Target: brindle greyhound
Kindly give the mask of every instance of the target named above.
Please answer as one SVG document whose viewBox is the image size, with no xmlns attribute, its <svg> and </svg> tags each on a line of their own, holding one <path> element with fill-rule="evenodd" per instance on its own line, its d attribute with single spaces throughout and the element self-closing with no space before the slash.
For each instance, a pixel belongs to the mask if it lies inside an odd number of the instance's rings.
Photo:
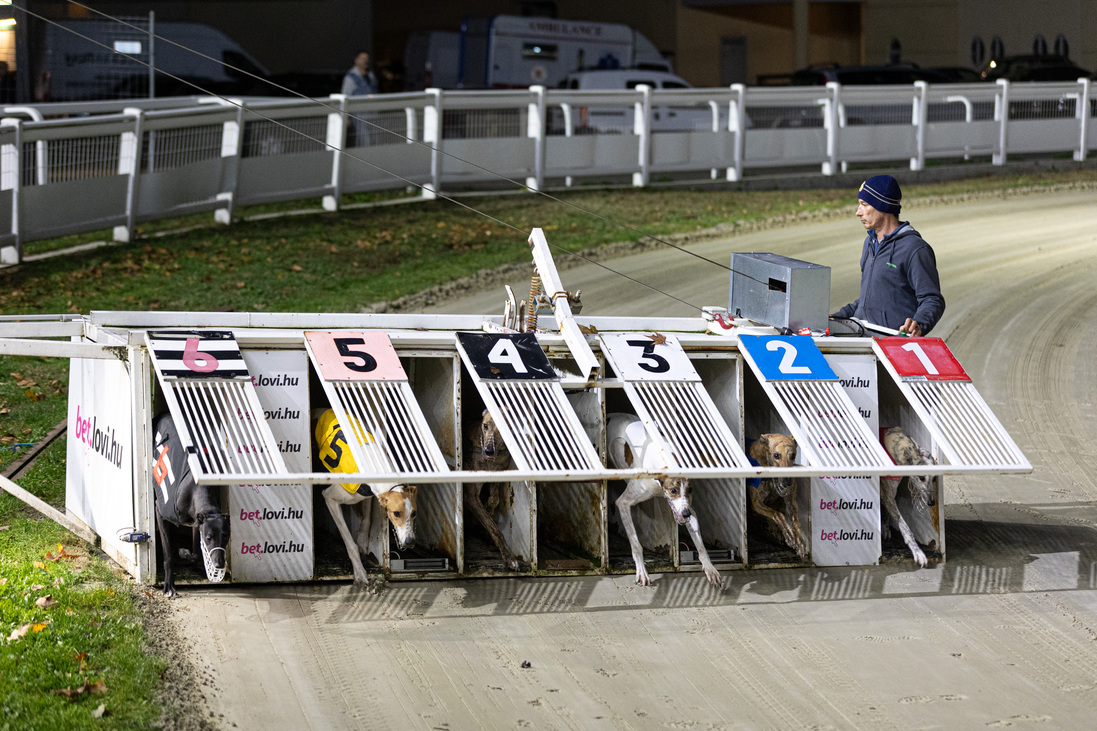
<svg viewBox="0 0 1097 731">
<path fill-rule="evenodd" d="M 897 526 L 915 561 L 923 568 L 927 563 L 927 558 L 915 539 L 911 530 L 899 510 L 896 501 L 896 495 L 901 478 L 887 477 L 881 477 L 881 500 L 888 516 L 883 520 L 882 531 L 885 539 L 890 532 L 891 524 Z M 929 452 L 921 448 L 899 427 L 893 427 L 885 431 L 882 442 L 886 450 L 897 465 L 931 465 L 935 463 Z M 927 476 L 908 476 L 908 488 L 911 494 L 914 509 L 929 517 L 929 506 L 936 504 Z"/>
<path fill-rule="evenodd" d="M 507 570 L 516 571 L 520 568 L 517 558 L 507 545 L 501 530 L 493 515 L 501 501 L 500 488 L 511 490 L 509 483 L 468 483 L 464 483 L 464 503 L 488 533 L 501 555 Z M 466 469 L 474 471 L 500 471 L 508 469 L 514 464 L 509 452 L 489 411 L 484 409 L 478 428 L 471 437 L 471 446 L 465 458 Z M 481 500 L 482 488 L 486 485 L 488 489 L 487 502 Z"/>
<path fill-rule="evenodd" d="M 795 551 L 800 560 L 807 556 L 807 544 L 802 532 L 797 501 L 798 487 L 794 477 L 761 478 L 755 485 L 748 479 L 750 500 L 754 511 L 771 522 L 780 532 L 786 544 Z M 790 435 L 772 433 L 762 435 L 749 446 L 749 456 L 761 466 L 788 467 L 793 465 L 797 448 L 794 438 Z M 780 512 L 766 505 L 766 501 L 773 495 L 783 498 L 784 511 Z"/>
<path fill-rule="evenodd" d="M 225 548 L 228 536 L 226 516 L 220 512 L 215 488 L 195 483 L 182 443 L 170 414 L 164 413 L 154 420 L 154 452 L 156 459 L 152 469 L 156 486 L 155 516 L 163 557 L 164 581 L 163 593 L 171 599 L 177 596 L 174 580 L 175 551 L 168 525 L 192 527 L 192 557 L 203 556 L 208 579 L 219 582 L 224 576 L 225 563 Z"/>
<path fill-rule="evenodd" d="M 631 506 L 662 494 L 667 501 L 677 524 L 685 526 L 695 544 L 706 577 L 712 585 L 719 586 L 722 580 L 719 572 L 712 563 L 700 535 L 698 521 L 691 508 L 691 489 L 686 478 L 644 478 L 629 480 L 623 493 L 616 501 L 621 523 L 628 537 L 636 570 L 636 583 L 645 586 L 651 585 L 643 558 L 643 551 L 632 519 Z M 630 414 L 610 414 L 607 418 L 607 448 L 610 464 L 621 469 L 641 467 L 650 473 L 667 469 L 666 462 L 638 417 Z"/>
<path fill-rule="evenodd" d="M 352 566 L 355 585 L 369 588 L 369 580 L 359 553 L 369 553 L 368 544 L 372 502 L 367 499 L 373 497 L 385 508 L 388 518 L 395 530 L 398 548 L 402 550 L 413 547 L 415 542 L 414 523 L 417 514 L 416 485 L 377 485 L 363 484 L 332 484 L 322 491 L 323 496 L 348 553 Z M 320 461 L 328 471 L 354 473 L 359 471 L 332 409 L 313 411 L 316 418 L 315 436 Z M 342 505 L 357 505 L 361 522 L 356 537 L 352 537 L 342 512 Z M 377 448 L 379 435 L 371 435 L 365 448 Z M 361 490 L 366 485 L 370 491 Z"/>
</svg>

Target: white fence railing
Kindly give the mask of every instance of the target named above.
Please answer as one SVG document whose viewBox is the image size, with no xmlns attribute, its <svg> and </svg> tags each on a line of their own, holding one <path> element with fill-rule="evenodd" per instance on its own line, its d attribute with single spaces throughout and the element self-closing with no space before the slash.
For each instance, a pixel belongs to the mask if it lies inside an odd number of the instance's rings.
<svg viewBox="0 0 1097 731">
<path fill-rule="evenodd" d="M 213 210 L 217 221 L 230 222 L 235 206 L 319 197 L 328 210 L 337 209 L 344 194 L 415 186 L 426 199 L 463 186 L 519 183 L 534 189 L 631 178 L 633 185 L 646 186 L 657 175 L 741 181 L 747 171 L 816 166 L 822 175 L 831 175 L 853 164 L 908 161 L 912 170 L 922 170 L 927 160 L 987 157 L 1000 166 L 1011 154 L 1069 154 L 1081 161 L 1097 146 L 1097 107 L 1088 78 L 1076 82 L 890 86 L 754 87 L 678 90 L 581 91 L 534 88 L 512 91 L 442 91 L 308 100 L 199 98 L 7 107 L 0 125 L 0 264 L 21 262 L 23 242 L 112 228 L 115 240 L 131 240 L 137 222 Z"/>
</svg>

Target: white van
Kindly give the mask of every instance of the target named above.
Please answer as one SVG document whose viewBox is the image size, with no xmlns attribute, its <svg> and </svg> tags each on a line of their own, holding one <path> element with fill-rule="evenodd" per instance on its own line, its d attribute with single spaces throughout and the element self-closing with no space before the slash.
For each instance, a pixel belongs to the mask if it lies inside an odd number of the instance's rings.
<svg viewBox="0 0 1097 731">
<path fill-rule="evenodd" d="M 150 38 L 146 31 L 119 23 L 90 20 L 67 20 L 48 25 L 45 32 L 44 71 L 48 72 L 48 98 L 52 101 L 78 101 L 148 96 L 148 64 L 150 60 Z M 206 91 L 217 94 L 269 94 L 271 90 L 248 74 L 266 78 L 268 71 L 238 44 L 217 29 L 199 23 L 163 22 L 155 25 L 156 40 L 152 62 L 160 73 L 156 78 L 156 96 L 199 95 Z M 178 80 L 192 81 L 200 90 Z"/>
</svg>

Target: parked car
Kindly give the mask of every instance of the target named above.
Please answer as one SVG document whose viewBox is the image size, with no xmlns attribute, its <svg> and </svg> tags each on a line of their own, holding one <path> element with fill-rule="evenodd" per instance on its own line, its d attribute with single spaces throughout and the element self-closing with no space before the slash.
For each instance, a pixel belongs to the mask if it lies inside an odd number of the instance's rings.
<svg viewBox="0 0 1097 731">
<path fill-rule="evenodd" d="M 843 66 L 834 64 L 812 66 L 793 72 L 790 83 L 794 86 L 803 86 L 824 85 L 829 82 L 835 82 L 851 85 L 868 85 L 911 84 L 919 80 L 931 83 L 948 83 L 953 80 L 947 75 L 931 69 L 921 68 L 913 64 L 874 66 Z"/>
<path fill-rule="evenodd" d="M 1075 81 L 1080 78 L 1093 76 L 1092 72 L 1079 67 L 1066 57 L 1055 55 L 1024 55 L 991 60 L 980 72 L 980 76 L 983 80 L 992 81 L 1002 78 L 1012 81 Z"/>
<path fill-rule="evenodd" d="M 694 88 L 689 82 L 669 72 L 643 69 L 584 70 L 570 74 L 559 84 L 560 88 L 575 90 L 630 90 L 644 84 L 656 90 L 677 90 Z M 652 112 L 652 132 L 708 131 L 712 129 L 712 113 L 709 108 L 700 106 L 654 105 Z M 623 133 L 631 132 L 633 123 L 633 111 L 631 107 L 584 107 L 579 110 L 578 132 Z"/>
</svg>

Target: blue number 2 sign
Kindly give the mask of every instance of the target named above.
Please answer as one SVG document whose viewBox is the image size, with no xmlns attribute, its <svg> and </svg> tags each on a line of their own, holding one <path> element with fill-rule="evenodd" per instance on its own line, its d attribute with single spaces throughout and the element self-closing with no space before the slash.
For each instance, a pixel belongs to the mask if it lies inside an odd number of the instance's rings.
<svg viewBox="0 0 1097 731">
<path fill-rule="evenodd" d="M 766 381 L 785 380 L 809 380 L 832 381 L 839 380 L 810 336 L 769 336 L 741 335 L 739 339 L 741 347 L 747 351 Z"/>
</svg>

